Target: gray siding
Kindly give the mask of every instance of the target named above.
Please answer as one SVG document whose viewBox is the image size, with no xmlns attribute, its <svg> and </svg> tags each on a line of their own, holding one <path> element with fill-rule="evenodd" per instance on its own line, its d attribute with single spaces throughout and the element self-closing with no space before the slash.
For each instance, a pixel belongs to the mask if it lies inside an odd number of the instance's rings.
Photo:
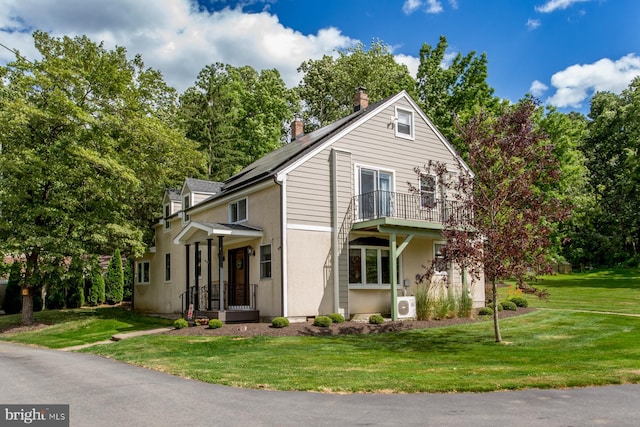
<svg viewBox="0 0 640 427">
<path fill-rule="evenodd" d="M 331 226 L 330 199 L 330 152 L 331 148 L 352 152 L 352 163 L 349 168 L 341 167 L 340 181 L 344 183 L 351 182 L 350 186 L 341 186 L 341 190 L 353 196 L 355 183 L 354 164 L 394 171 L 394 191 L 407 194 L 409 187 L 407 183 L 418 184 L 418 178 L 413 169 L 417 166 L 422 166 L 430 160 L 447 163 L 451 170 L 456 170 L 457 165 L 452 154 L 418 113 L 414 111 L 415 140 L 411 140 L 394 136 L 395 132 L 388 119 L 395 114 L 395 106 L 413 110 L 410 103 L 402 99 L 396 105 L 392 105 L 371 117 L 350 133 L 297 168 L 288 176 L 287 187 L 288 193 L 287 206 L 289 223 L 320 226 Z M 350 176 L 341 176 L 345 172 Z"/>
</svg>

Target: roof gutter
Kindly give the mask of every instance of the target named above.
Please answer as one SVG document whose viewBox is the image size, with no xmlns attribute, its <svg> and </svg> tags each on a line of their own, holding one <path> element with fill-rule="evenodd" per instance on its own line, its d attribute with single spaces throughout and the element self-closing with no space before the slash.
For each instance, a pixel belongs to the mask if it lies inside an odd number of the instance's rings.
<svg viewBox="0 0 640 427">
<path fill-rule="evenodd" d="M 281 192 L 280 196 L 281 206 L 281 269 L 282 295 L 281 297 L 282 317 L 288 317 L 288 269 L 287 226 L 287 174 L 277 174 L 274 178 L 274 182 L 281 187 Z"/>
</svg>

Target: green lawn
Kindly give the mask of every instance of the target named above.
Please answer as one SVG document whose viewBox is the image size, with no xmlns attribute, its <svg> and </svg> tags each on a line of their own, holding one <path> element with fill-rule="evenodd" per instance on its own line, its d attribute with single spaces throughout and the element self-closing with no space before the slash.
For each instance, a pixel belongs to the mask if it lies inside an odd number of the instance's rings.
<svg viewBox="0 0 640 427">
<path fill-rule="evenodd" d="M 7 332 L 0 334 L 1 340 L 44 346 L 52 348 L 61 348 L 106 340 L 110 339 L 114 334 L 169 326 L 173 323 L 168 320 L 145 316 L 117 307 L 105 307 L 103 308 L 88 308 L 64 310 L 53 310 L 34 313 L 34 318 L 37 323 L 44 323 L 50 326 L 33 331 L 16 333 Z M 21 319 L 21 314 L 0 316 L 0 331 L 12 326 L 19 326 Z"/>
<path fill-rule="evenodd" d="M 549 277 L 533 284 L 550 292 L 550 299 L 546 302 L 529 297 L 530 305 L 541 310 L 500 321 L 504 344 L 495 344 L 491 319 L 471 324 L 373 335 L 257 338 L 152 335 L 134 338 L 81 350 L 173 374 L 214 383 L 251 388 L 329 392 L 440 392 L 483 391 L 530 388 L 551 388 L 628 383 L 640 383 L 640 316 L 640 290 L 640 269 L 604 271 Z M 141 328 L 148 318 L 125 312 L 110 316 L 71 311 L 67 322 L 44 330 L 2 338 L 58 347 L 100 339 L 125 329 Z M 128 320 L 121 319 L 119 315 L 133 317 Z"/>
</svg>

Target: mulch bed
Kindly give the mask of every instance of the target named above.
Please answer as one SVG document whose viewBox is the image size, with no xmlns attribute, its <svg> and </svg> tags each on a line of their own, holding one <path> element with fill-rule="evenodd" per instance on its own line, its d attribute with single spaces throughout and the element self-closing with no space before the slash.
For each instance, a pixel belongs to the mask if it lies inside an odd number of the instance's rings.
<svg viewBox="0 0 640 427">
<path fill-rule="evenodd" d="M 192 326 L 187 328 L 171 330 L 165 333 L 171 335 L 194 336 L 235 336 L 240 337 L 269 336 L 273 337 L 284 336 L 309 336 L 354 335 L 401 331 L 470 323 L 492 321 L 492 316 L 474 316 L 470 318 L 459 318 L 424 321 L 408 320 L 404 321 L 386 322 L 380 325 L 349 321 L 339 324 L 333 324 L 329 327 L 314 327 L 312 322 L 292 322 L 289 326 L 282 328 L 273 328 L 270 323 L 254 323 L 224 324 L 221 328 L 211 329 L 207 326 Z M 498 315 L 501 319 L 528 313 L 534 310 L 533 308 L 520 308 L 516 311 L 503 311 Z"/>
</svg>

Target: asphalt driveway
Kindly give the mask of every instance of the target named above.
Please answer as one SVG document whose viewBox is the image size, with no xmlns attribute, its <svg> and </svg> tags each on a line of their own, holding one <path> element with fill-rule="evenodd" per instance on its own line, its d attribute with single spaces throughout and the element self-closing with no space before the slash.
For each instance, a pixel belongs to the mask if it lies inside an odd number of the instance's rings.
<svg viewBox="0 0 640 427">
<path fill-rule="evenodd" d="M 120 363 L 97 356 L 43 349 L 0 342 L 0 404 L 70 404 L 70 425 L 77 426 L 253 426 L 391 425 L 396 426 L 493 426 L 497 425 L 538 426 L 636 426 L 640 424 L 640 385 L 629 385 L 559 390 L 533 390 L 476 394 L 342 395 L 299 392 L 281 392 L 237 389 L 194 381 Z"/>
</svg>

